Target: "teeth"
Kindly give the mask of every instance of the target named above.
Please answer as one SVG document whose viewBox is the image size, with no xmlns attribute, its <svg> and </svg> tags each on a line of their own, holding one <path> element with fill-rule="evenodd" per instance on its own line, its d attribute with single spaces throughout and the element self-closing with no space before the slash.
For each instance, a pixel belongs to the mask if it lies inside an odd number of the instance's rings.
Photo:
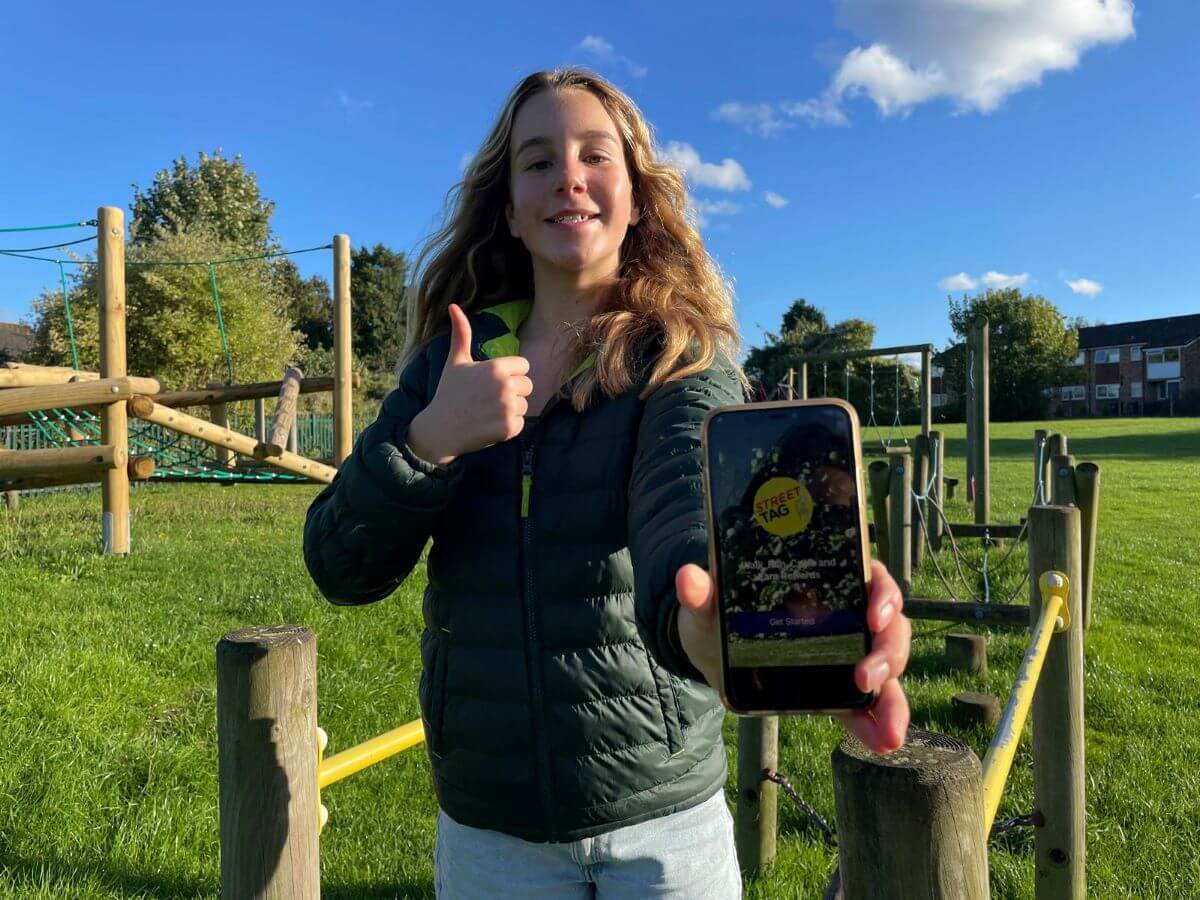
<svg viewBox="0 0 1200 900">
<path fill-rule="evenodd" d="M 559 217 L 553 220 L 558 223 L 577 223 L 591 218 L 590 216 L 580 215 L 567 216 Z"/>
</svg>

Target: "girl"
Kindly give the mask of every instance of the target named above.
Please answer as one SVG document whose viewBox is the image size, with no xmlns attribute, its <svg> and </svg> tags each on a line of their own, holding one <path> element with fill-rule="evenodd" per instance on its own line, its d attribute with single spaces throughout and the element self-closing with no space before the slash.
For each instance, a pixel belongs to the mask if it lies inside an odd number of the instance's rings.
<svg viewBox="0 0 1200 900">
<path fill-rule="evenodd" d="M 686 216 L 681 173 L 655 159 L 649 127 L 629 97 L 588 71 L 564 69 L 530 75 L 515 88 L 461 185 L 449 221 L 420 256 L 401 380 L 334 480 L 312 503 L 305 530 L 305 559 L 318 588 L 334 603 L 361 604 L 385 598 L 408 576 L 430 537 L 419 697 L 439 806 L 435 885 L 443 898 L 738 897 L 741 889 L 725 785 L 719 646 L 712 583 L 707 573 L 698 427 L 709 408 L 742 402 L 744 379 L 734 365 L 737 335 L 731 295 Z M 856 673 L 861 688 L 880 692 L 874 710 L 844 719 L 849 728 L 879 753 L 901 745 L 909 713 L 898 679 L 908 659 L 909 629 L 894 582 L 878 566 L 873 571 L 868 619 L 876 640 Z"/>
</svg>

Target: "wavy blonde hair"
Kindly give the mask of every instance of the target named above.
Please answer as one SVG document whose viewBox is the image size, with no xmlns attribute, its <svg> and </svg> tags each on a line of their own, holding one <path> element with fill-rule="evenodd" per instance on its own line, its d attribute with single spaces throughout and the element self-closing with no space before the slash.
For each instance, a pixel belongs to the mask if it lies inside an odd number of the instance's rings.
<svg viewBox="0 0 1200 900">
<path fill-rule="evenodd" d="M 584 410 L 597 388 L 610 397 L 624 392 L 637 382 L 641 350 L 652 348 L 657 357 L 641 397 L 647 397 L 663 384 L 705 370 L 722 354 L 745 385 L 745 379 L 735 362 L 740 343 L 730 287 L 711 260 L 698 233 L 687 217 L 684 178 L 679 170 L 657 159 L 651 129 L 632 99 L 588 69 L 570 67 L 533 73 L 522 80 L 510 94 L 489 134 L 460 181 L 447 194 L 448 215 L 442 228 L 429 238 L 416 263 L 414 283 L 408 297 L 408 331 L 401 369 L 434 338 L 449 331 L 448 305 L 454 301 L 467 311 L 534 295 L 532 260 L 523 243 L 507 231 L 504 211 L 510 197 L 510 147 L 516 117 L 524 102 L 542 91 L 587 90 L 603 104 L 621 136 L 634 202 L 642 212 L 638 224 L 629 228 L 621 247 L 617 279 L 587 324 L 576 335 L 573 365 L 594 351 L 597 361 L 577 382 L 570 401 L 576 410 Z"/>
</svg>

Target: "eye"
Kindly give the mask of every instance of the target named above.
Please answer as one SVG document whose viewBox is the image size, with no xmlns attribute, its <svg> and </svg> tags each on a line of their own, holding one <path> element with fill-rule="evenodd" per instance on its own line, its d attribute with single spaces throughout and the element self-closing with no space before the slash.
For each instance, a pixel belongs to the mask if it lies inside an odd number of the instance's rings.
<svg viewBox="0 0 1200 900">
<path fill-rule="evenodd" d="M 531 170 L 535 169 L 539 166 L 544 165 L 549 165 L 549 162 L 545 160 L 540 160 L 532 163 L 526 166 L 526 170 Z"/>
<path fill-rule="evenodd" d="M 584 159 L 590 160 L 595 159 L 601 162 L 605 162 L 609 159 L 607 157 L 599 154 L 592 154 Z"/>
</svg>

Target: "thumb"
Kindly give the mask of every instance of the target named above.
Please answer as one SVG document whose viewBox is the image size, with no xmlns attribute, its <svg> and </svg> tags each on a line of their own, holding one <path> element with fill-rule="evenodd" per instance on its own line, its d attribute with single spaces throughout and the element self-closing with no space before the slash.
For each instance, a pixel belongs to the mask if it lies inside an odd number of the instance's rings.
<svg viewBox="0 0 1200 900">
<path fill-rule="evenodd" d="M 459 365 L 472 363 L 471 346 L 472 333 L 470 324 L 466 315 L 457 304 L 449 304 L 448 311 L 450 318 L 451 332 L 450 347 L 448 361 L 448 365 Z"/>
<path fill-rule="evenodd" d="M 675 578 L 677 595 L 682 606 L 701 618 L 710 621 L 715 620 L 716 606 L 712 578 L 706 570 L 695 564 L 686 564 L 679 569 Z"/>
</svg>

